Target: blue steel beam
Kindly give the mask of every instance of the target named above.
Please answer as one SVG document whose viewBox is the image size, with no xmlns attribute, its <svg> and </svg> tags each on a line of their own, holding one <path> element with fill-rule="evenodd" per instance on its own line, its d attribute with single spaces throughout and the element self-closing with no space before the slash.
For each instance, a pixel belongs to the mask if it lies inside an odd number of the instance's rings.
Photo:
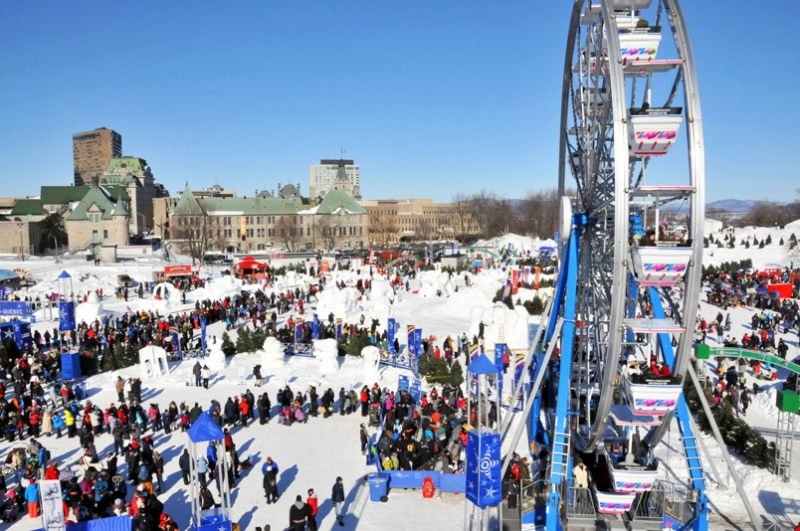
<svg viewBox="0 0 800 531">
<path fill-rule="evenodd" d="M 706 488 L 703 471 L 697 440 L 691 426 L 691 417 L 683 394 L 681 394 L 675 412 L 683 442 L 683 446 L 693 488 L 697 491 L 697 502 L 695 518 L 692 522 L 692 531 L 708 531 L 708 501 L 705 492 Z M 670 335 L 666 333 L 660 333 L 657 340 L 666 364 L 672 369 L 675 364 L 675 356 Z M 666 317 L 659 292 L 653 287 L 648 287 L 654 319 L 662 319 Z M 665 418 L 670 422 L 670 415 Z M 689 330 L 684 333 L 691 333 Z"/>
</svg>

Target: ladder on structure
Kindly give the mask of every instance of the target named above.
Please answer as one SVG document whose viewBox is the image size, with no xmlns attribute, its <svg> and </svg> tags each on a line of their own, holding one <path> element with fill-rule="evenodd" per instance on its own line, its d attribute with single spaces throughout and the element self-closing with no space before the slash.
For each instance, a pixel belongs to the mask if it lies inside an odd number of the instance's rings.
<svg viewBox="0 0 800 531">
<path fill-rule="evenodd" d="M 791 478 L 791 473 L 792 451 L 794 437 L 796 413 L 785 411 L 779 409 L 776 436 L 776 443 L 775 450 L 776 454 L 775 467 L 775 474 L 780 477 L 784 481 L 788 482 Z"/>
</svg>

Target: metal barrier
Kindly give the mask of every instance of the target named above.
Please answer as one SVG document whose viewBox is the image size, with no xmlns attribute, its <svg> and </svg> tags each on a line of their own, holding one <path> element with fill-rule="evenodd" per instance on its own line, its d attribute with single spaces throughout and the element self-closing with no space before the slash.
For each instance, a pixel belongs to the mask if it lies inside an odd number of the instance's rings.
<svg viewBox="0 0 800 531">
<path fill-rule="evenodd" d="M 399 353 L 392 353 L 387 350 L 381 349 L 379 351 L 379 363 L 381 364 L 398 368 L 411 370 L 414 374 L 416 378 L 419 378 L 419 361 L 417 357 L 411 354 L 406 350 Z"/>
<path fill-rule="evenodd" d="M 525 514 L 533 510 L 546 504 L 549 496 L 549 481 L 541 479 L 522 488 L 520 496 L 520 505 L 521 513 Z"/>
<path fill-rule="evenodd" d="M 567 518 L 596 519 L 596 513 L 591 491 L 589 488 L 577 487 L 571 486 L 571 482 L 567 481 L 562 484 L 562 497 L 564 504 L 565 513 Z"/>
<path fill-rule="evenodd" d="M 632 518 L 636 520 L 663 520 L 666 505 L 665 490 L 662 484 L 657 481 L 650 491 L 638 494 L 635 500 L 631 512 Z"/>
<path fill-rule="evenodd" d="M 307 343 L 284 343 L 283 346 L 285 355 L 290 355 L 308 357 L 314 357 L 314 348 L 313 344 Z"/>
<path fill-rule="evenodd" d="M 696 492 L 688 488 L 682 484 L 660 480 L 656 483 L 663 491 L 663 507 L 662 514 L 666 514 L 681 524 L 685 524 L 695 517 L 696 497 Z"/>
<path fill-rule="evenodd" d="M 203 349 L 194 349 L 196 350 L 173 351 L 167 352 L 168 361 L 178 361 L 188 359 L 203 359 L 207 356 Z"/>
</svg>

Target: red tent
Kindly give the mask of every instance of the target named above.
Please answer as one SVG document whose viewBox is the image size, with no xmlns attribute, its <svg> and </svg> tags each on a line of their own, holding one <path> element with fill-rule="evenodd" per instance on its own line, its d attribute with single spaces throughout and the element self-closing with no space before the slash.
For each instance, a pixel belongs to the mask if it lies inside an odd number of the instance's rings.
<svg viewBox="0 0 800 531">
<path fill-rule="evenodd" d="M 234 265 L 234 269 L 244 274 L 258 271 L 262 272 L 268 270 L 268 264 L 261 262 L 257 261 L 251 256 L 245 256 L 242 261 Z"/>
</svg>

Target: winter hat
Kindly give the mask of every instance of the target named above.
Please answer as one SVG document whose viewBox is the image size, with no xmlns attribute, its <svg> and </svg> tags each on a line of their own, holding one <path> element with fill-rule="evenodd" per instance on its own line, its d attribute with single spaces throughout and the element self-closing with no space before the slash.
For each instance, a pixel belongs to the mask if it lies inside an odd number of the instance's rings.
<svg viewBox="0 0 800 531">
<path fill-rule="evenodd" d="M 296 500 L 297 501 L 302 501 L 302 497 L 301 495 L 297 495 Z"/>
<path fill-rule="evenodd" d="M 314 490 L 313 489 L 309 489 L 308 492 L 308 494 L 309 496 L 314 494 Z"/>
<path fill-rule="evenodd" d="M 342 481 L 342 478 L 341 477 L 337 477 L 336 480 L 338 482 Z"/>
<path fill-rule="evenodd" d="M 122 505 L 123 503 L 122 499 L 117 498 L 117 499 L 114 500 L 114 505 Z"/>
</svg>

